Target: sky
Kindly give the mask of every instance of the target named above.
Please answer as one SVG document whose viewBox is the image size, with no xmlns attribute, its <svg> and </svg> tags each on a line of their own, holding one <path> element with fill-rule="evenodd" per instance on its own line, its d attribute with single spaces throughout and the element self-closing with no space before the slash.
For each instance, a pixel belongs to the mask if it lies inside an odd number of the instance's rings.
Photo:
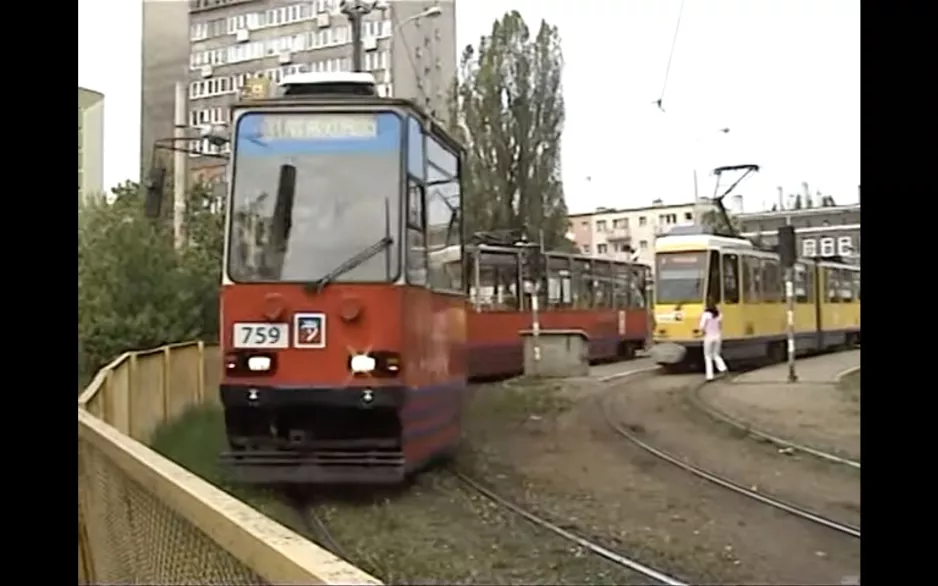
<svg viewBox="0 0 938 586">
<path fill-rule="evenodd" d="M 659 199 L 669 204 L 692 201 L 696 169 L 700 195 L 711 195 L 715 186 L 710 170 L 718 166 L 757 163 L 761 170 L 741 183 L 736 193 L 744 194 L 744 211 L 756 211 L 776 203 L 778 185 L 788 194 L 802 191 L 802 181 L 843 203 L 856 202 L 860 175 L 860 3 L 853 0 L 683 0 L 660 0 L 619 0 L 572 2 L 556 0 L 457 0 L 457 47 L 476 42 L 507 9 L 517 9 L 533 29 L 542 18 L 559 27 L 565 59 L 564 86 L 567 119 L 563 141 L 563 180 L 570 212 L 587 212 L 599 207 L 638 207 Z M 109 187 L 134 176 L 139 168 L 141 2 L 126 0 L 79 0 L 79 85 L 105 93 L 105 184 Z M 652 102 L 660 98 L 679 13 L 681 20 L 661 112 Z M 102 23 L 113 23 L 100 35 Z"/>
</svg>

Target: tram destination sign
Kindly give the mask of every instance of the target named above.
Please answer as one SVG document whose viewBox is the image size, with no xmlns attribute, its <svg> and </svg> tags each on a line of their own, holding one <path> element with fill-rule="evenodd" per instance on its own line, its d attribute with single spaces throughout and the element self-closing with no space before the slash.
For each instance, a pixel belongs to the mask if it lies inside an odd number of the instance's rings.
<svg viewBox="0 0 938 586">
<path fill-rule="evenodd" d="M 375 138 L 378 134 L 377 116 L 370 114 L 354 113 L 344 114 L 290 114 L 265 115 L 260 125 L 260 139 L 265 140 L 314 140 L 359 139 Z"/>
</svg>

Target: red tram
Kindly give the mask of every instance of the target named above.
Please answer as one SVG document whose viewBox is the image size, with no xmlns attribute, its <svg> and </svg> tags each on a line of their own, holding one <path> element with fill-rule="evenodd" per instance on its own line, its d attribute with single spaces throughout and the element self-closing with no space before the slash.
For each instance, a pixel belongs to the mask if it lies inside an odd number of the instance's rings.
<svg viewBox="0 0 938 586">
<path fill-rule="evenodd" d="M 644 347 L 649 336 L 649 310 L 644 296 L 649 279 L 649 266 L 556 252 L 537 255 L 542 270 L 531 271 L 530 260 L 524 249 L 483 245 L 465 247 L 468 272 L 470 307 L 468 314 L 468 367 L 471 380 L 520 374 L 523 369 L 523 344 L 520 332 L 532 329 L 531 297 L 523 292 L 524 277 L 536 273 L 540 327 L 546 329 L 576 329 L 584 331 L 589 340 L 589 356 L 592 362 L 634 357 L 635 350 Z"/>
<path fill-rule="evenodd" d="M 221 456 L 239 480 L 256 483 L 394 483 L 434 459 L 452 453 L 459 441 L 461 411 L 467 386 L 465 295 L 460 271 L 436 269 L 428 261 L 428 248 L 462 249 L 459 145 L 415 105 L 405 100 L 377 97 L 371 75 L 355 73 L 331 78 L 303 73 L 283 79 L 281 95 L 242 102 L 233 107 L 226 248 L 221 304 L 224 371 L 220 391 L 230 449 Z"/>
</svg>

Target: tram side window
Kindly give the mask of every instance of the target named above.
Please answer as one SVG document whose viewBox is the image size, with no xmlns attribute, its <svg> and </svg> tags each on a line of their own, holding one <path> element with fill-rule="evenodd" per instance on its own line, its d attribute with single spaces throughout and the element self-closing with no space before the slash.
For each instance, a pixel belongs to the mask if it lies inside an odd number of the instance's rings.
<svg viewBox="0 0 938 586">
<path fill-rule="evenodd" d="M 547 284 L 546 293 L 542 282 L 540 293 L 543 308 L 568 308 L 573 306 L 573 285 L 569 268 L 571 264 L 567 258 L 560 258 L 548 255 L 542 261 L 546 267 L 546 280 Z"/>
<path fill-rule="evenodd" d="M 426 243 L 425 188 L 426 170 L 424 152 L 424 134 L 420 124 L 415 118 L 409 118 L 407 142 L 408 147 L 407 158 L 408 181 L 407 202 L 407 218 L 405 240 L 407 255 L 406 278 L 408 283 L 423 286 L 428 285 L 428 265 Z"/>
<path fill-rule="evenodd" d="M 762 276 L 761 263 L 760 259 L 751 257 L 743 257 L 745 268 L 744 274 L 748 281 L 748 287 L 745 288 L 746 292 L 746 299 L 747 303 L 762 303 Z"/>
<path fill-rule="evenodd" d="M 557 274 L 548 276 L 547 308 L 557 308 L 555 309 L 566 308 L 572 306 L 572 293 L 571 281 L 569 271 L 563 270 Z"/>
<path fill-rule="evenodd" d="M 514 310 L 518 308 L 517 284 L 517 265 L 512 266 L 513 257 L 497 257 L 497 261 L 481 256 L 479 263 L 479 281 L 474 289 L 474 293 L 482 310 L 491 311 L 497 311 Z"/>
<path fill-rule="evenodd" d="M 594 295 L 594 306 L 600 308 L 615 308 L 612 275 L 612 264 L 608 261 L 593 261 L 592 265 L 593 271 L 592 275 Z"/>
<path fill-rule="evenodd" d="M 516 309 L 520 309 L 521 305 L 522 292 L 518 289 L 519 262 L 517 256 L 505 257 L 497 268 L 497 278 L 499 286 L 498 290 L 501 297 L 502 303 L 506 308 Z"/>
<path fill-rule="evenodd" d="M 836 303 L 840 301 L 839 296 L 839 279 L 838 270 L 831 268 L 826 268 L 825 270 L 827 275 L 826 284 L 826 294 L 827 302 L 832 303 Z"/>
<path fill-rule="evenodd" d="M 411 177 L 408 182 L 408 205 L 406 239 L 407 256 L 406 269 L 406 278 L 408 283 L 425 287 L 428 283 L 427 255 L 425 234 L 424 197 L 424 187 Z"/>
<path fill-rule="evenodd" d="M 410 175 L 420 180 L 426 180 L 426 161 L 424 155 L 424 134 L 420 122 L 413 118 L 408 118 L 408 139 L 407 168 Z"/>
<path fill-rule="evenodd" d="M 855 272 L 850 270 L 841 270 L 841 276 L 840 297 L 843 303 L 851 303 L 854 301 L 855 277 Z"/>
<path fill-rule="evenodd" d="M 592 289 L 591 269 L 589 261 L 574 260 L 572 264 L 573 265 L 571 282 L 573 293 L 573 309 L 589 309 L 592 305 L 593 300 Z"/>
<path fill-rule="evenodd" d="M 740 300 L 739 279 L 739 257 L 734 254 L 725 254 L 722 259 L 723 265 L 723 302 L 726 304 L 738 304 Z"/>
<path fill-rule="evenodd" d="M 426 225 L 427 248 L 432 252 L 450 248 L 461 251 L 462 243 L 460 173 L 458 156 L 445 148 L 433 135 L 427 135 L 425 144 L 427 164 Z M 431 287 L 437 290 L 459 292 L 463 290 L 461 263 L 461 254 L 455 263 L 450 256 L 447 263 L 431 263 L 429 267 L 429 279 Z"/>
<path fill-rule="evenodd" d="M 611 268 L 612 272 L 611 276 L 613 289 L 613 306 L 616 308 L 626 308 L 630 306 L 628 278 L 631 270 L 629 266 L 625 264 L 613 263 Z"/>
<path fill-rule="evenodd" d="M 807 298 L 809 303 L 815 303 L 816 297 L 817 265 L 809 266 L 806 272 L 806 280 Z"/>
<path fill-rule="evenodd" d="M 782 297 L 782 293 L 780 267 L 777 261 L 771 260 L 762 260 L 764 280 L 763 279 L 764 293 L 764 300 L 770 303 L 776 303 L 780 301 Z"/>
<path fill-rule="evenodd" d="M 801 304 L 808 302 L 808 295 L 807 272 L 804 265 L 798 263 L 794 268 L 794 290 L 795 302 Z"/>
<path fill-rule="evenodd" d="M 712 250 L 709 254 L 707 289 L 707 294 L 704 302 L 718 304 L 722 301 L 721 288 L 720 256 L 718 251 Z"/>
<path fill-rule="evenodd" d="M 639 266 L 630 270 L 627 284 L 630 301 L 629 307 L 642 309 L 652 304 L 646 297 L 649 291 L 648 282 L 648 275 L 649 271 L 648 267 L 643 266 Z"/>
</svg>

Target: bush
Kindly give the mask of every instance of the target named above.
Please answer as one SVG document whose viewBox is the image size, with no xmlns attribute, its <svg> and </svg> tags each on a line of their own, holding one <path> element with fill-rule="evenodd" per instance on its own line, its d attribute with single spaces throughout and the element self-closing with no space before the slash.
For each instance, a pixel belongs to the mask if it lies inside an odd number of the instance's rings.
<svg viewBox="0 0 938 586">
<path fill-rule="evenodd" d="M 174 250 L 170 221 L 151 222 L 143 216 L 143 200 L 136 185 L 129 182 L 113 190 L 113 202 L 101 197 L 86 202 L 79 206 L 78 239 L 79 376 L 86 381 L 98 369 L 124 351 L 153 347 L 168 343 L 197 339 L 218 339 L 218 301 L 223 233 L 223 213 L 208 203 L 211 199 L 206 189 L 196 186 L 189 195 L 189 213 L 185 221 L 190 245 L 180 253 Z"/>
</svg>

